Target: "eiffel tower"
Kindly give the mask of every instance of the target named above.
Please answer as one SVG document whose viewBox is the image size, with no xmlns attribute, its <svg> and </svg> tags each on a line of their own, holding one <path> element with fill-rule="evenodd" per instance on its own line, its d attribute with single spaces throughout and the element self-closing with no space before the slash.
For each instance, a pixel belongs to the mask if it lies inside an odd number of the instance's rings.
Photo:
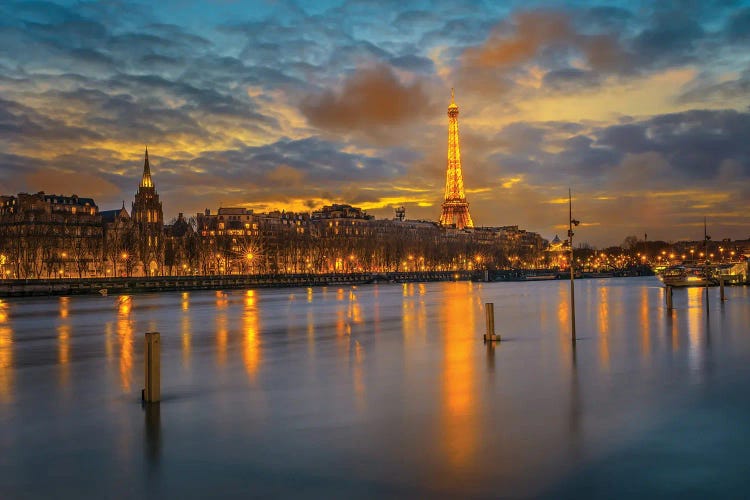
<svg viewBox="0 0 750 500">
<path fill-rule="evenodd" d="M 458 119 L 459 109 L 455 102 L 453 89 L 451 89 L 451 102 L 448 108 L 449 125 L 448 142 L 448 155 L 445 194 L 445 199 L 442 205 L 442 213 L 440 219 L 441 225 L 455 225 L 458 230 L 466 227 L 473 228 L 473 222 L 469 210 L 469 205 L 465 196 L 460 151 L 458 127 Z"/>
</svg>

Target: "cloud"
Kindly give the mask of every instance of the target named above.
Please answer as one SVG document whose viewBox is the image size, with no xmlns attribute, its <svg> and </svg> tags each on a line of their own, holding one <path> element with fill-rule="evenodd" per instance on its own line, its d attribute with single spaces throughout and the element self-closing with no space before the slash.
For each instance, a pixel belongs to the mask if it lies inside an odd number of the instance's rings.
<svg viewBox="0 0 750 500">
<path fill-rule="evenodd" d="M 430 103 L 426 90 L 418 80 L 410 84 L 401 82 L 391 67 L 384 65 L 378 65 L 370 67 L 362 68 L 347 78 L 338 92 L 328 91 L 318 95 L 309 96 L 302 101 L 301 110 L 311 124 L 322 129 L 340 132 L 356 131 L 376 135 L 384 133 L 386 127 L 395 127 L 417 121 L 430 111 Z"/>
<path fill-rule="evenodd" d="M 728 38 L 732 41 L 746 41 L 750 36 L 750 7 L 744 7 L 733 13 L 726 27 L 726 31 Z"/>
<path fill-rule="evenodd" d="M 560 197 L 573 185 L 582 219 L 593 225 L 581 231 L 593 242 L 618 242 L 639 224 L 670 237 L 681 235 L 672 227 L 688 223 L 702 211 L 721 220 L 721 231 L 748 225 L 747 209 L 750 196 L 747 96 L 750 89 L 746 51 L 750 9 L 735 2 L 578 3 L 538 9 L 541 4 L 440 0 L 418 4 L 400 1 L 339 2 L 335 7 L 294 1 L 260 3 L 226 2 L 219 9 L 196 6 L 187 12 L 175 2 L 140 4 L 117 2 L 4 2 L 0 3 L 0 183 L 6 191 L 36 191 L 51 178 L 58 189 L 91 190 L 102 208 L 114 208 L 134 193 L 140 176 L 143 143 L 150 145 L 154 178 L 168 214 L 236 203 L 271 209 L 309 209 L 332 201 L 360 203 L 379 216 L 392 217 L 392 205 L 407 204 L 410 217 L 438 218 L 445 174 L 447 90 L 455 85 L 461 111 L 461 134 L 466 186 L 475 219 L 479 224 L 517 224 L 548 235 L 559 221 L 546 201 Z M 80 186 L 68 183 L 69 171 L 88 179 Z"/>
<path fill-rule="evenodd" d="M 43 168 L 27 175 L 25 180 L 28 186 L 34 186 L 33 191 L 43 191 L 54 194 L 68 193 L 97 199 L 117 197 L 120 193 L 120 188 L 114 184 L 97 175 L 86 172 L 68 171 L 63 171 L 50 168 Z"/>
</svg>

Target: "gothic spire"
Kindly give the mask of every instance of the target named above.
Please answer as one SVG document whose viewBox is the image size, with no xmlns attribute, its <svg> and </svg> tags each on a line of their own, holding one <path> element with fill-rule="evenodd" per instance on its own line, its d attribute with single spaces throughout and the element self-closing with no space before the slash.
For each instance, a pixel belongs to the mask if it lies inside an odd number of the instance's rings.
<svg viewBox="0 0 750 500">
<path fill-rule="evenodd" d="M 146 146 L 145 153 L 145 158 L 142 179 L 139 187 L 150 188 L 154 187 L 151 177 L 150 167 L 148 155 L 148 150 Z"/>
</svg>

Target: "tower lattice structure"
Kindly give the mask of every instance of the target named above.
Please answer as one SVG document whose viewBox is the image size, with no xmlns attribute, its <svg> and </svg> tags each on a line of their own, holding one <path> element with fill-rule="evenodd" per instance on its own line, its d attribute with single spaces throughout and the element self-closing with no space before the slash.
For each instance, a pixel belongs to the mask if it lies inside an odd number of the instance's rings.
<svg viewBox="0 0 750 500">
<path fill-rule="evenodd" d="M 459 109 L 455 102 L 453 88 L 451 94 L 451 102 L 448 108 L 449 125 L 448 138 L 448 151 L 445 196 L 440 219 L 441 225 L 455 225 L 457 229 L 470 228 L 474 226 L 469 210 L 469 205 L 465 197 L 459 140 L 458 121 Z"/>
</svg>

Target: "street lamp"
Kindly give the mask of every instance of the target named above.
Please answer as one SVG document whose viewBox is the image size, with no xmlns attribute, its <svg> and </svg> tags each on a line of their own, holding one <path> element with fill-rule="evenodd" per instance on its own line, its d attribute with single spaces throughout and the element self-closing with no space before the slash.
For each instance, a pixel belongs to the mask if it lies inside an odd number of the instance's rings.
<svg viewBox="0 0 750 500">
<path fill-rule="evenodd" d="M 579 225 L 580 221 L 573 219 L 572 214 L 572 195 L 569 187 L 569 225 L 568 236 L 570 247 L 570 279 L 571 301 L 571 338 L 572 342 L 576 342 L 575 315 L 574 281 L 574 264 L 573 235 L 574 237 L 573 227 Z"/>
</svg>

